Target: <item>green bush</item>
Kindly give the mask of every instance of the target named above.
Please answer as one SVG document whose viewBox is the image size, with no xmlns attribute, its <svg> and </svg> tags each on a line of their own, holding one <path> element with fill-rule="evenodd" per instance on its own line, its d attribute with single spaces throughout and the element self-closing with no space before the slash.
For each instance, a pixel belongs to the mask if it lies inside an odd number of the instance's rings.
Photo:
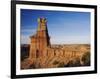
<svg viewBox="0 0 100 79">
<path fill-rule="evenodd" d="M 80 59 L 78 58 L 76 58 L 71 60 L 63 67 L 74 67 L 81 66 L 80 61 Z"/>
<path fill-rule="evenodd" d="M 85 55 L 84 53 L 81 59 L 81 60 L 83 63 L 83 65 L 88 66 L 90 66 L 90 52 L 86 52 Z"/>
</svg>

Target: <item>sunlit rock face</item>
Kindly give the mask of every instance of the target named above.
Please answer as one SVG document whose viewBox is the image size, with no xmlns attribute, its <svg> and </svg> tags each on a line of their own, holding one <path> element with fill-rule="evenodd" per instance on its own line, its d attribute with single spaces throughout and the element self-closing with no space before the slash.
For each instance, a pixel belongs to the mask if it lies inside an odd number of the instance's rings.
<svg viewBox="0 0 100 79">
<path fill-rule="evenodd" d="M 89 66 L 90 64 L 90 45 L 88 44 L 72 44 L 56 45 L 51 45 L 50 40 L 50 38 L 48 32 L 47 26 L 47 22 L 46 18 L 42 17 L 43 18 L 38 18 L 38 26 L 37 30 L 35 35 L 34 33 L 34 35 L 30 37 L 31 42 L 29 46 L 30 47 L 29 49 L 29 53 L 28 51 L 29 55 L 27 59 L 26 57 L 22 62 L 21 60 L 21 69 L 28 69 L 43 68 L 49 68 L 64 67 L 70 67 L 85 66 Z"/>
</svg>

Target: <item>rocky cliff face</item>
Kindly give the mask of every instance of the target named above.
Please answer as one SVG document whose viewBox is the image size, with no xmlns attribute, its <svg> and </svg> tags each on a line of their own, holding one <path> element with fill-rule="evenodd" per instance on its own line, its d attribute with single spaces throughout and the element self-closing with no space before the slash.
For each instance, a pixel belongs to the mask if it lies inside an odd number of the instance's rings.
<svg viewBox="0 0 100 79">
<path fill-rule="evenodd" d="M 59 46 L 52 46 L 52 48 L 50 47 L 51 48 L 47 48 L 47 50 L 44 55 L 41 56 L 37 58 L 29 58 L 23 59 L 25 60 L 21 62 L 21 68 L 24 69 L 28 69 L 33 68 L 31 69 L 40 68 L 54 68 L 59 67 L 57 68 L 62 67 L 75 67 L 79 66 L 77 67 L 84 66 L 89 66 L 90 64 L 90 45 L 86 45 L 86 44 L 84 45 L 69 45 L 71 46 L 67 45 L 61 45 L 63 46 L 59 45 L 61 46 L 57 45 Z"/>
</svg>

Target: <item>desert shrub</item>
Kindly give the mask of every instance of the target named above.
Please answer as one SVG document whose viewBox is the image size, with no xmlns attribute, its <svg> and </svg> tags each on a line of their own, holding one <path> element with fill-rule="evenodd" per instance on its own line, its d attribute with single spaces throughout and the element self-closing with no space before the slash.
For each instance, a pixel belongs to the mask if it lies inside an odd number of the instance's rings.
<svg viewBox="0 0 100 79">
<path fill-rule="evenodd" d="M 81 59 L 81 60 L 83 63 L 83 65 L 88 66 L 90 65 L 90 52 L 86 52 L 85 55 L 84 53 Z"/>
<path fill-rule="evenodd" d="M 59 67 L 64 67 L 64 63 L 62 62 L 60 62 L 58 66 Z"/>
<path fill-rule="evenodd" d="M 80 61 L 80 59 L 79 58 L 75 58 L 71 60 L 63 67 L 74 67 L 81 66 Z"/>
<path fill-rule="evenodd" d="M 29 69 L 31 69 L 35 68 L 35 66 L 33 62 L 29 67 Z"/>
<path fill-rule="evenodd" d="M 56 60 L 52 63 L 55 65 L 59 64 L 60 63 Z"/>
</svg>

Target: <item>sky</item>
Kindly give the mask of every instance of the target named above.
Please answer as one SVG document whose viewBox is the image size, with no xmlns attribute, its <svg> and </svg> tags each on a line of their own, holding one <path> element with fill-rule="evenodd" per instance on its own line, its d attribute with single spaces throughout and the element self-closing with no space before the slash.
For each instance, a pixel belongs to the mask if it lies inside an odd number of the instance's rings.
<svg viewBox="0 0 100 79">
<path fill-rule="evenodd" d="M 57 11 L 45 10 L 41 10 L 25 9 L 21 9 L 21 25 L 20 23 L 21 27 L 21 44 L 29 44 L 30 42 L 30 36 L 34 35 L 36 32 L 38 25 L 37 19 L 40 17 L 45 17 L 47 20 L 47 25 L 48 31 L 50 38 L 51 44 L 89 44 L 90 42 L 90 12 L 83 12 L 67 11 Z"/>
</svg>

